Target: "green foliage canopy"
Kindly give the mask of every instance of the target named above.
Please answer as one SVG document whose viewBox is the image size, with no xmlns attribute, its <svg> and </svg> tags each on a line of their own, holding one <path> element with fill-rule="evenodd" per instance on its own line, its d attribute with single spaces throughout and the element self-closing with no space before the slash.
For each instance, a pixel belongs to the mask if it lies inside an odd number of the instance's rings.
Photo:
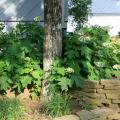
<svg viewBox="0 0 120 120">
<path fill-rule="evenodd" d="M 43 57 L 42 58 L 43 40 L 44 32 L 42 28 L 36 23 L 38 22 L 34 22 L 32 23 L 28 23 L 22 24 L 24 23 L 19 23 L 11 32 L 7 33 L 2 32 L 2 30 L 4 27 L 5 26 L 1 25 L 0 38 L 0 90 L 3 91 L 7 91 L 8 89 L 12 89 L 19 93 L 23 91 L 26 88 L 30 88 L 31 92 L 32 92 L 32 96 L 39 95 L 41 87 L 41 81 L 43 77 L 43 72 L 42 68 L 41 70 Z"/>
<path fill-rule="evenodd" d="M 94 80 L 99 80 L 102 78 L 120 78 L 120 44 L 113 42 L 108 34 L 107 29 L 97 26 L 93 26 L 88 28 L 87 27 L 79 30 L 74 33 L 66 33 L 63 39 L 63 55 L 61 59 L 56 59 L 53 64 L 51 73 L 48 78 L 51 83 L 51 88 L 55 88 L 58 91 L 67 91 L 74 86 L 81 87 L 83 82 L 85 79 Z M 41 86 L 41 82 L 43 78 L 44 73 L 43 72 L 43 48 L 44 30 L 35 22 L 31 23 L 19 24 L 9 33 L 2 32 L 4 25 L 0 25 L 0 83 L 0 90 L 5 92 L 9 89 L 15 90 L 16 92 L 21 93 L 26 87 L 30 90 L 33 97 L 40 94 Z"/>
<path fill-rule="evenodd" d="M 74 69 L 74 74 L 73 72 L 74 78 L 77 78 L 79 75 L 79 79 L 74 79 L 77 81 L 76 83 L 76 85 L 80 85 L 81 84 L 77 84 L 77 82 L 79 82 L 83 80 L 83 79 L 94 80 L 98 80 L 108 78 L 120 78 L 120 68 L 116 67 L 120 65 L 120 54 L 119 50 L 120 48 L 120 44 L 116 43 L 115 43 L 111 40 L 106 28 L 102 28 L 98 26 L 93 26 L 91 27 L 82 29 L 73 34 L 69 33 L 65 36 L 64 43 L 65 44 L 64 51 L 64 56 L 65 64 L 69 66 Z"/>
<path fill-rule="evenodd" d="M 90 13 L 90 6 L 92 2 L 92 0 L 69 0 L 70 10 L 69 9 L 70 12 L 70 16 L 71 14 L 73 16 L 73 20 L 77 23 L 78 26 L 76 27 L 80 27 L 88 20 L 88 16 Z"/>
</svg>

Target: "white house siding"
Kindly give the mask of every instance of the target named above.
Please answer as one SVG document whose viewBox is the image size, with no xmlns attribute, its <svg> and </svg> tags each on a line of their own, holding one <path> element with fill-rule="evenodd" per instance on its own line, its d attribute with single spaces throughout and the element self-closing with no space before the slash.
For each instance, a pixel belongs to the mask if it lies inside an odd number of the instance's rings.
<svg viewBox="0 0 120 120">
<path fill-rule="evenodd" d="M 120 0 L 93 0 L 93 2 L 91 8 L 91 12 L 94 14 L 90 17 L 89 18 L 88 24 L 91 25 L 107 26 L 109 26 L 111 28 L 109 34 L 112 36 L 117 35 L 120 30 Z"/>
<path fill-rule="evenodd" d="M 88 24 L 93 25 L 95 25 L 104 26 L 102 27 L 106 26 L 110 27 L 110 29 L 109 33 L 111 36 L 118 35 L 118 32 L 120 32 L 120 15 L 114 15 L 110 14 L 110 15 L 103 14 L 99 15 L 101 14 L 97 15 L 93 15 L 95 16 L 89 18 Z"/>
<path fill-rule="evenodd" d="M 43 26 L 44 22 L 44 0 L 0 0 L 0 22 L 5 22 L 7 24 L 6 29 L 12 28 L 10 27 L 13 26 L 18 22 L 28 22 L 33 21 L 33 20 L 36 16 L 40 16 L 41 18 L 41 22 L 40 22 Z M 68 27 L 67 26 L 68 9 L 67 0 L 62 0 L 62 11 L 63 15 L 62 22 L 62 27 L 64 28 Z"/>
<path fill-rule="evenodd" d="M 73 18 L 74 17 L 70 16 L 68 18 L 67 28 L 67 32 L 74 32 L 74 31 L 76 27 L 76 23 L 74 21 L 73 23 Z"/>
<path fill-rule="evenodd" d="M 89 17 L 88 21 L 88 25 L 93 25 L 106 26 L 110 26 L 111 28 L 109 34 L 112 36 L 117 35 L 120 30 L 120 0 L 92 0 L 91 13 L 93 14 Z M 72 17 L 70 17 L 68 23 L 68 29 L 66 29 L 70 32 L 73 32 L 76 26 L 75 22 L 73 26 L 71 25 Z"/>
</svg>

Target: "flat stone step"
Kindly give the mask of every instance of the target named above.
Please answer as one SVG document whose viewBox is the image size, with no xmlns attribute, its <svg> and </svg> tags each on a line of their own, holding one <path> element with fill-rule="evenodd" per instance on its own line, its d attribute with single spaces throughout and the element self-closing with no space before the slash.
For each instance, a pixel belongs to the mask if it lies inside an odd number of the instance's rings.
<svg viewBox="0 0 120 120">
<path fill-rule="evenodd" d="M 83 110 L 75 113 L 77 114 L 75 115 L 79 116 L 80 120 L 106 120 L 110 114 L 111 115 L 117 114 L 117 112 L 113 110 L 108 108 L 102 109 L 97 108 L 99 109 L 89 110 L 91 111 L 85 110 Z"/>
<path fill-rule="evenodd" d="M 52 119 L 55 120 L 80 120 L 80 118 L 78 116 L 74 115 L 67 115 L 60 117 Z"/>
</svg>

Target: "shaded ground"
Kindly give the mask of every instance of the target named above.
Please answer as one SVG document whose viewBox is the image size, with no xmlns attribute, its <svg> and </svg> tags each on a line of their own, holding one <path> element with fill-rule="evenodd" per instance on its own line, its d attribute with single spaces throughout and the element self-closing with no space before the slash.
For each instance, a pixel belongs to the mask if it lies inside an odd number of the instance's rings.
<svg viewBox="0 0 120 120">
<path fill-rule="evenodd" d="M 41 104 L 39 99 L 34 100 L 28 99 L 24 99 L 23 101 L 22 99 L 23 105 L 24 105 L 26 109 L 26 113 L 24 113 L 23 119 L 36 120 L 45 120 L 45 117 L 43 107 Z"/>
<path fill-rule="evenodd" d="M 44 113 L 44 110 L 42 104 L 41 104 L 39 99 L 32 100 L 28 98 L 23 100 L 22 101 L 22 102 L 26 109 L 26 113 L 24 114 L 23 119 L 24 119 L 27 120 L 25 119 L 36 120 L 47 120 L 47 118 Z M 79 104 L 74 101 L 73 102 L 72 100 L 71 105 L 72 114 L 76 113 L 76 112 L 81 110 L 79 105 L 77 105 Z"/>
</svg>

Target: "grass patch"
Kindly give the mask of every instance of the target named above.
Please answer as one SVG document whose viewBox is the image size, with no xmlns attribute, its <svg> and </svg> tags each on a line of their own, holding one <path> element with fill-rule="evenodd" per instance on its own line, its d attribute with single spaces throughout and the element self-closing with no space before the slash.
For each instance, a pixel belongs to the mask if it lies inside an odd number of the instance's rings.
<svg viewBox="0 0 120 120">
<path fill-rule="evenodd" d="M 0 99 L 0 120 L 21 120 L 21 118 L 23 114 L 24 111 L 25 113 L 25 108 L 24 107 L 20 102 L 20 101 L 15 99 L 3 98 L 5 99 Z"/>
<path fill-rule="evenodd" d="M 51 99 L 51 100 L 44 104 L 44 107 L 46 115 L 53 117 L 57 117 L 69 114 L 71 113 L 70 104 L 70 99 L 68 95 L 57 95 L 55 96 Z"/>
</svg>

